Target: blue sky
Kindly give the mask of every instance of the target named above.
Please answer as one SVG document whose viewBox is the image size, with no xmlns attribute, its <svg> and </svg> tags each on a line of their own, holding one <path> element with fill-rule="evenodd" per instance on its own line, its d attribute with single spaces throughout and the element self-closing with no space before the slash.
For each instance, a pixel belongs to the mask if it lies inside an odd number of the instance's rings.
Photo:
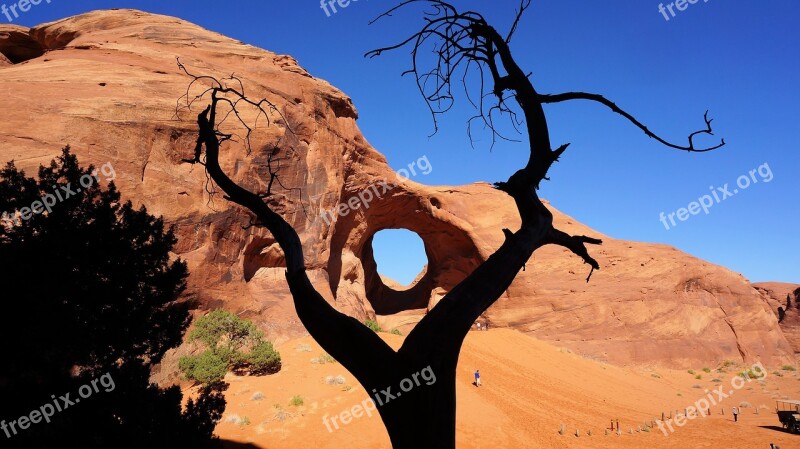
<svg viewBox="0 0 800 449">
<path fill-rule="evenodd" d="M 547 112 L 554 145 L 571 142 L 570 149 L 550 173 L 552 181 L 544 183 L 540 193 L 562 211 L 601 232 L 617 238 L 669 244 L 694 255 L 740 272 L 752 281 L 800 282 L 800 239 L 797 235 L 800 154 L 796 136 L 800 114 L 799 2 L 792 0 L 711 0 L 690 5 L 668 21 L 659 13 L 657 1 L 534 0 L 511 45 L 518 61 L 542 94 L 578 90 L 604 94 L 670 140 L 683 142 L 688 133 L 702 126 L 702 113 L 709 108 L 718 135 L 730 143 L 720 151 L 691 155 L 662 147 L 616 115 L 596 104 L 575 102 L 549 106 Z M 368 60 L 362 55 L 370 49 L 393 42 L 419 28 L 420 14 L 400 14 L 370 26 L 367 22 L 395 2 L 360 0 L 328 17 L 315 0 L 249 2 L 88 0 L 84 1 L 53 0 L 33 7 L 13 22 L 29 26 L 95 9 L 132 8 L 175 16 L 277 53 L 292 54 L 311 74 L 327 80 L 351 96 L 360 113 L 359 126 L 368 140 L 398 169 L 426 155 L 434 171 L 415 180 L 428 184 L 457 184 L 504 180 L 528 158 L 525 143 L 499 144 L 490 152 L 485 133 L 473 150 L 465 133 L 465 121 L 472 113 L 464 102 L 441 120 L 439 134 L 429 138 L 433 124 L 411 78 L 398 76 L 411 62 L 407 50 Z M 732 194 L 738 178 L 759 167 L 772 178 L 754 174 L 747 188 L 667 230 L 658 215 L 676 212 L 727 183 Z M 511 25 L 516 0 L 470 1 L 456 1 L 459 8 L 479 10 L 502 32 Z M 382 272 L 401 281 L 414 277 L 424 262 L 424 254 L 395 261 L 378 259 Z M 403 252 L 408 239 L 386 239 L 375 255 Z"/>
</svg>

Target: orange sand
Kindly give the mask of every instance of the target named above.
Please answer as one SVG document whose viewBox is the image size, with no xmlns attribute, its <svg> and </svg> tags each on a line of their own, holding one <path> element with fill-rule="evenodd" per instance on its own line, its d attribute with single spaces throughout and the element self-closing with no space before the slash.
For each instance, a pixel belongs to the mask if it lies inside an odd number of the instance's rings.
<svg viewBox="0 0 800 449">
<path fill-rule="evenodd" d="M 712 448 L 738 449 L 768 448 L 770 443 L 779 444 L 783 449 L 800 448 L 800 437 L 781 431 L 774 411 L 775 399 L 785 396 L 800 399 L 800 380 L 796 372 L 782 371 L 783 377 L 770 373 L 762 382 L 752 381 L 711 410 L 711 417 L 693 419 L 666 438 L 657 427 L 648 432 L 628 431 L 669 411 L 687 407 L 721 384 L 728 392 L 737 368 L 730 367 L 725 373 L 704 373 L 701 366 L 694 368 L 703 378 L 699 380 L 687 372 L 643 367 L 621 368 L 590 360 L 512 330 L 497 329 L 486 332 L 473 332 L 466 338 L 459 365 L 457 439 L 459 449 L 484 448 Z M 377 414 L 362 417 L 330 433 L 323 423 L 324 415 L 336 415 L 367 399 L 367 393 L 340 364 L 314 364 L 310 360 L 323 352 L 310 337 L 287 342 L 279 346 L 284 362 L 283 368 L 278 374 L 265 377 L 246 377 L 228 376 L 227 409 L 216 433 L 226 441 L 253 445 L 260 448 L 390 448 L 388 436 Z M 729 408 L 745 400 L 753 406 L 742 410 L 739 424 L 732 421 Z M 603 434 L 612 419 L 620 419 L 623 435 Z M 472 374 L 476 368 L 481 369 L 483 388 L 472 386 Z M 325 376 L 345 377 L 345 385 L 326 385 Z M 402 337 L 386 334 L 380 335 L 395 348 L 401 344 Z M 225 422 L 232 414 L 247 418 L 249 424 Z M 298 407 L 289 404 L 294 395 L 301 395 L 305 403 Z M 309 345 L 311 352 L 298 351 L 299 345 Z M 265 395 L 261 401 L 252 399 L 257 391 Z M 568 430 L 561 436 L 558 431 L 562 422 Z M 759 414 L 755 414 L 755 407 L 764 405 Z M 721 378 L 723 383 L 712 383 L 713 378 Z"/>
</svg>

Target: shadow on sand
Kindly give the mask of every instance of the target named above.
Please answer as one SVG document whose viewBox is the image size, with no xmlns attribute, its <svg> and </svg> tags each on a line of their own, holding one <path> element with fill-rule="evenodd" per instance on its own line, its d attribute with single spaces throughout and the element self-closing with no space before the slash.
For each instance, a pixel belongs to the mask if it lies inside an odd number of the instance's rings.
<svg viewBox="0 0 800 449">
<path fill-rule="evenodd" d="M 245 443 L 221 439 L 222 447 L 226 449 L 266 449 L 266 448 L 249 443 Z"/>
<path fill-rule="evenodd" d="M 776 426 L 772 425 L 774 426 L 758 426 L 761 428 L 766 429 L 773 430 L 785 433 L 790 433 L 787 429 L 781 426 Z"/>
</svg>

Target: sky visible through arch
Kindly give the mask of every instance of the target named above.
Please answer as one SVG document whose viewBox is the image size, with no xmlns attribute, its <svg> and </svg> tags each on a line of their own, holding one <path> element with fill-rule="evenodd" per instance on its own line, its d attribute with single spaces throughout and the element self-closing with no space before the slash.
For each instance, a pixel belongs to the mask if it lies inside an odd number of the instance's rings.
<svg viewBox="0 0 800 449">
<path fill-rule="evenodd" d="M 604 234 L 627 240 L 663 243 L 739 272 L 752 281 L 800 282 L 800 239 L 796 234 L 800 220 L 798 169 L 800 156 L 797 134 L 800 115 L 799 1 L 711 0 L 690 5 L 683 11 L 659 13 L 659 2 L 647 0 L 592 1 L 586 0 L 534 0 L 512 43 L 512 51 L 541 93 L 582 90 L 604 94 L 670 140 L 684 144 L 688 133 L 703 127 L 702 113 L 709 108 L 717 135 L 729 143 L 723 150 L 705 154 L 687 154 L 665 148 L 598 104 L 575 102 L 546 106 L 554 146 L 570 142 L 570 149 L 554 167 L 540 194 L 558 209 Z M 427 184 L 456 185 L 480 181 L 504 180 L 527 161 L 526 143 L 499 143 L 490 152 L 487 133 L 481 134 L 472 150 L 464 128 L 473 111 L 461 100 L 450 114 L 440 118 L 440 132 L 431 138 L 432 122 L 411 78 L 399 76 L 411 63 L 407 49 L 370 60 L 363 57 L 364 52 L 400 40 L 421 26 L 420 13 L 401 13 L 370 26 L 369 21 L 395 2 L 358 0 L 328 15 L 316 0 L 215 2 L 204 0 L 153 1 L 149 0 L 50 0 L 12 18 L 14 24 L 29 26 L 96 9 L 132 8 L 179 17 L 253 45 L 295 57 L 312 75 L 325 79 L 351 96 L 360 114 L 359 125 L 367 140 L 386 156 L 392 168 L 399 169 L 426 155 L 434 170 L 414 180 Z M 509 28 L 517 0 L 476 1 L 454 1 L 459 8 L 481 11 L 502 33 Z M 691 204 L 715 193 L 723 199 L 681 222 L 681 209 L 698 211 Z M 413 267 L 399 264 L 383 273 L 398 278 L 415 277 L 417 266 L 425 263 L 423 252 Z M 404 250 L 404 241 L 389 241 L 379 251 L 390 254 Z M 736 186 L 742 176 L 751 179 L 746 189 Z"/>
</svg>

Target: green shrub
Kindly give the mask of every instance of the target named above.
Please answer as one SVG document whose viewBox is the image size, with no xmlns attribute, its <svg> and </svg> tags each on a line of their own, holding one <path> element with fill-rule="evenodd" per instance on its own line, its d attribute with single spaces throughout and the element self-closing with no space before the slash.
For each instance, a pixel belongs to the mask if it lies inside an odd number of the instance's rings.
<svg viewBox="0 0 800 449">
<path fill-rule="evenodd" d="M 304 405 L 304 401 L 301 395 L 294 395 L 290 401 L 290 404 L 296 407 Z"/>
<path fill-rule="evenodd" d="M 251 321 L 241 319 L 239 316 L 223 309 L 217 309 L 196 320 L 194 327 L 188 336 L 190 341 L 201 340 L 208 348 L 216 348 L 222 343 L 233 351 L 240 350 L 246 343 L 258 343 L 264 336 Z"/>
<path fill-rule="evenodd" d="M 689 369 L 687 372 L 692 375 L 696 374 L 696 373 L 693 369 Z"/>
<path fill-rule="evenodd" d="M 274 373 L 280 370 L 281 366 L 281 357 L 279 353 L 275 351 L 271 342 L 267 341 L 262 341 L 254 346 L 249 353 L 246 358 L 250 366 L 250 372 L 255 375 L 270 373 Z"/>
<path fill-rule="evenodd" d="M 376 321 L 371 320 L 367 319 L 363 324 L 371 330 L 377 333 L 379 332 L 383 332 L 383 330 Z"/>
<path fill-rule="evenodd" d="M 228 370 L 228 361 L 226 360 L 215 351 L 211 350 L 207 350 L 198 356 L 188 356 L 182 357 L 179 361 L 179 367 L 184 373 L 188 379 L 199 382 L 206 385 L 211 385 L 222 381 Z"/>
<path fill-rule="evenodd" d="M 785 371 L 796 371 L 796 368 L 792 365 L 783 365 L 782 369 Z"/>
<path fill-rule="evenodd" d="M 390 331 L 390 334 L 392 334 L 400 336 L 404 335 L 397 329 L 395 328 Z"/>
<path fill-rule="evenodd" d="M 188 379 L 208 385 L 221 381 L 229 370 L 241 371 L 247 369 L 250 374 L 257 375 L 269 374 L 279 371 L 281 367 L 280 354 L 274 350 L 272 343 L 263 339 L 263 333 L 251 322 L 223 309 L 217 309 L 196 320 L 194 327 L 188 336 L 189 341 L 200 341 L 206 346 L 206 350 L 198 356 L 181 357 L 178 366 Z M 242 349 L 249 346 L 250 350 L 244 353 Z"/>
<path fill-rule="evenodd" d="M 695 374 L 695 379 L 699 380 L 702 379 L 702 375 L 701 374 L 697 374 L 696 376 Z"/>
<path fill-rule="evenodd" d="M 706 373 L 710 373 L 711 371 L 711 369 L 707 367 L 705 367 L 701 370 L 704 371 Z"/>
</svg>

